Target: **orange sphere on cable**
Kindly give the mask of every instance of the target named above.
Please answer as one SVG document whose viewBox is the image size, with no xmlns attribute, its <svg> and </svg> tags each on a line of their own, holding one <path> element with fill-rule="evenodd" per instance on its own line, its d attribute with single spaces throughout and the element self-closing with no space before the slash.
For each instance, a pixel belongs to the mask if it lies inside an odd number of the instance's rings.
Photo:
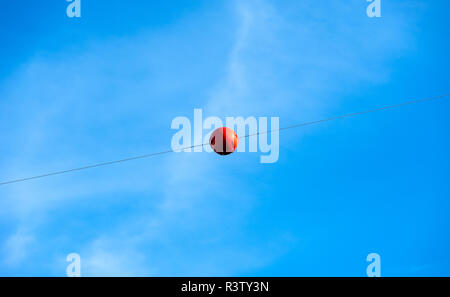
<svg viewBox="0 0 450 297">
<path fill-rule="evenodd" d="M 236 134 L 232 129 L 226 127 L 222 127 L 215 130 L 211 135 L 209 142 L 212 148 L 217 154 L 222 155 L 226 155 L 230 154 L 234 152 L 238 145 L 239 140 Z"/>
</svg>

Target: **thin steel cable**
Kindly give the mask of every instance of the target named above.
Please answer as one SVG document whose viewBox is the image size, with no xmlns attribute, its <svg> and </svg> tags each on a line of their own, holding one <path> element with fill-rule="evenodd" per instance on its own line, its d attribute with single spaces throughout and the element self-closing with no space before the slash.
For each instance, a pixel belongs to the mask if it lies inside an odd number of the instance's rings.
<svg viewBox="0 0 450 297">
<path fill-rule="evenodd" d="M 366 114 L 384 110 L 397 108 L 409 105 L 426 102 L 443 98 L 449 97 L 450 93 L 438 96 L 425 98 L 425 99 L 414 100 L 393 105 L 386 106 L 363 111 L 359 112 L 351 113 L 319 120 L 302 123 L 281 128 L 264 131 L 239 137 L 241 139 L 269 133 L 273 131 L 282 131 L 290 129 L 308 126 L 331 121 Z M 173 149 L 159 152 L 142 155 L 123 159 L 95 164 L 66 170 L 58 171 L 50 173 L 2 182 L 0 182 L 0 186 L 17 183 L 58 175 L 79 171 L 100 167 L 121 163 L 136 160 L 143 159 L 175 152 Z M 209 145 L 209 143 L 203 143 L 205 144 L 194 145 L 178 149 L 177 151 L 181 151 L 197 147 L 201 147 Z"/>
<path fill-rule="evenodd" d="M 446 94 L 438 96 L 425 98 L 425 99 L 414 100 L 402 103 L 376 108 L 359 112 L 351 113 L 319 120 L 308 122 L 298 124 L 285 127 L 274 130 L 268 130 L 264 132 L 260 132 L 252 134 L 247 135 L 241 138 L 245 138 L 269 133 L 273 131 L 280 131 L 312 125 L 331 121 L 365 114 L 371 113 L 384 110 L 391 109 L 424 102 L 435 100 L 443 98 L 450 96 L 450 94 Z"/>
</svg>

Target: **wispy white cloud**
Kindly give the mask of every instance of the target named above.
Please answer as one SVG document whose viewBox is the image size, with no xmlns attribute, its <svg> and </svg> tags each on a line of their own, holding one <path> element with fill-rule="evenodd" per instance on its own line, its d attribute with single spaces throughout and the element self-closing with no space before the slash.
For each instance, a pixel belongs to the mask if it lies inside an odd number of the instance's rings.
<svg viewBox="0 0 450 297">
<path fill-rule="evenodd" d="M 28 252 L 34 240 L 34 236 L 28 232 L 22 229 L 18 229 L 14 234 L 7 238 L 4 244 L 3 249 L 4 261 L 6 265 L 11 266 L 15 266 L 19 264 L 27 258 Z"/>
<path fill-rule="evenodd" d="M 132 244 L 124 245 L 118 245 L 116 240 L 98 238 L 91 243 L 83 250 L 82 255 L 86 255 L 82 259 L 81 267 L 83 268 L 82 275 L 85 276 L 128 276 L 153 275 L 150 267 L 146 266 L 146 260 L 140 251 L 134 249 Z"/>
</svg>

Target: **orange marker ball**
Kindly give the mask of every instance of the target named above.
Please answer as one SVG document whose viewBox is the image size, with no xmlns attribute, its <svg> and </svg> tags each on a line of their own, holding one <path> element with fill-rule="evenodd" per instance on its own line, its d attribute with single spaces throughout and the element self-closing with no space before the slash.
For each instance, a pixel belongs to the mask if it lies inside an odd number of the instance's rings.
<svg viewBox="0 0 450 297">
<path fill-rule="evenodd" d="M 215 130 L 211 135 L 209 142 L 212 148 L 217 154 L 222 155 L 227 155 L 233 153 L 237 147 L 239 142 L 238 136 L 236 134 L 232 129 L 226 127 L 222 127 Z"/>
</svg>

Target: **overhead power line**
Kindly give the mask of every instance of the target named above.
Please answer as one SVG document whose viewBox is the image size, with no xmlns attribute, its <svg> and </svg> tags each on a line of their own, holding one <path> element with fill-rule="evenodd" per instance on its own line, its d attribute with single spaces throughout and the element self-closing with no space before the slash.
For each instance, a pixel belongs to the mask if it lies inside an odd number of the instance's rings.
<svg viewBox="0 0 450 297">
<path fill-rule="evenodd" d="M 392 109 L 425 102 L 449 97 L 450 93 L 438 96 L 430 97 L 422 99 L 409 101 L 397 104 L 386 106 L 376 108 L 358 112 L 345 114 L 315 121 L 305 122 L 276 129 L 269 130 L 239 137 L 240 138 L 246 138 L 269 133 L 273 131 L 281 131 L 313 125 L 327 122 L 335 120 L 342 119 L 389 109 Z M 23 178 L 0 182 L 0 186 L 17 183 L 58 175 L 100 167 L 136 160 L 149 158 L 174 152 L 174 150 L 167 150 L 165 151 L 157 152 L 123 159 L 100 163 L 64 170 L 44 174 Z M 205 144 L 194 145 L 178 149 L 176 151 L 181 151 L 197 147 L 201 147 L 209 145 L 209 143 L 203 143 Z"/>
</svg>

